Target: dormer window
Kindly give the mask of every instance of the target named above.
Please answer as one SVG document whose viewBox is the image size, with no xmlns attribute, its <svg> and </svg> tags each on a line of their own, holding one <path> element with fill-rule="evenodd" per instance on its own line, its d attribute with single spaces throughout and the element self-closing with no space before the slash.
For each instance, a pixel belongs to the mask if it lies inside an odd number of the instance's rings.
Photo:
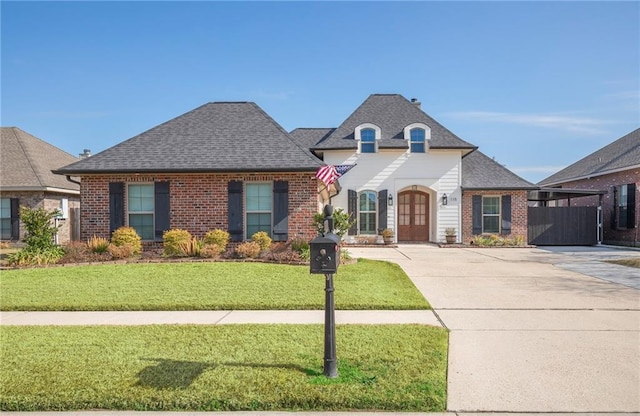
<svg viewBox="0 0 640 416">
<path fill-rule="evenodd" d="M 379 140 L 381 135 L 381 130 L 377 125 L 366 123 L 359 126 L 355 128 L 355 137 L 359 144 L 359 153 L 376 153 L 377 149 L 377 140 Z"/>
<path fill-rule="evenodd" d="M 410 153 L 425 153 L 425 130 L 421 128 L 414 128 L 410 130 Z"/>
<path fill-rule="evenodd" d="M 414 123 L 409 125 L 404 128 L 404 137 L 409 143 L 409 147 L 410 153 L 425 153 L 428 148 L 428 143 L 430 139 L 431 135 L 431 129 L 426 125 L 422 123 Z"/>
</svg>

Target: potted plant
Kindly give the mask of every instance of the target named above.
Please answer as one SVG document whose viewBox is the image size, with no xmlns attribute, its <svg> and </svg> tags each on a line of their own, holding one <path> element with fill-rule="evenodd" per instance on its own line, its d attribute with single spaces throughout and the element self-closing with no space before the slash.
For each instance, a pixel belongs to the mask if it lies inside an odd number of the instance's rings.
<svg viewBox="0 0 640 416">
<path fill-rule="evenodd" d="M 391 244 L 393 243 L 394 235 L 394 231 L 391 229 L 387 229 L 389 228 L 382 230 L 381 234 L 383 238 L 383 240 L 385 244 Z"/>
<path fill-rule="evenodd" d="M 456 242 L 457 238 L 457 232 L 455 228 L 451 227 L 445 229 L 445 236 L 447 244 L 452 244 Z"/>
</svg>

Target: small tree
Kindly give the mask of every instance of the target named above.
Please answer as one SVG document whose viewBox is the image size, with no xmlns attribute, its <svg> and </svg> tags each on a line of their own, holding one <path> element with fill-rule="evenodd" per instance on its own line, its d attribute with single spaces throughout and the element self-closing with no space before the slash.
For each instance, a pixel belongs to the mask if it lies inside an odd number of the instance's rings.
<svg viewBox="0 0 640 416">
<path fill-rule="evenodd" d="M 33 249 L 46 250 L 55 247 L 54 239 L 59 227 L 55 226 L 52 220 L 59 214 L 58 210 L 48 212 L 43 208 L 31 209 L 24 206 L 20 206 L 20 214 L 21 220 L 25 227 L 26 231 L 26 235 L 24 240 L 28 249 Z"/>
<path fill-rule="evenodd" d="M 355 220 L 351 220 L 351 216 L 341 208 L 336 208 L 333 213 L 334 225 L 334 233 L 342 238 L 355 223 Z M 313 224 L 319 234 L 324 233 L 324 222 L 325 216 L 323 212 L 314 214 Z"/>
</svg>

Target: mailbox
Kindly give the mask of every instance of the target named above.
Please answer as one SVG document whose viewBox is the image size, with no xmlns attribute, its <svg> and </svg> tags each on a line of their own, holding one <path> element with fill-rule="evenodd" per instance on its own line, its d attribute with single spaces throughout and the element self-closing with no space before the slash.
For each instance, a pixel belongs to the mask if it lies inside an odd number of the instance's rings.
<svg viewBox="0 0 640 416">
<path fill-rule="evenodd" d="M 329 232 L 317 237 L 310 242 L 310 273 L 315 274 L 332 274 L 337 272 L 340 256 L 339 247 L 340 237 L 337 235 Z"/>
</svg>

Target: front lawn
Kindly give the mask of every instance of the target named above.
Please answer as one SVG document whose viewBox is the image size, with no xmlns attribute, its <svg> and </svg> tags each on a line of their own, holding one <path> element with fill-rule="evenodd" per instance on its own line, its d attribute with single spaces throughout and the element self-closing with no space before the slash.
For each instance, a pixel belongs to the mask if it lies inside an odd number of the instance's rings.
<svg viewBox="0 0 640 416">
<path fill-rule="evenodd" d="M 217 310 L 324 309 L 324 275 L 310 275 L 309 267 L 249 262 L 208 262 L 200 263 L 121 264 L 38 268 L 1 271 L 0 276 L 0 311 L 36 311 L 53 310 L 57 311 L 142 310 Z M 357 263 L 341 266 L 334 278 L 336 308 L 345 310 L 410 309 L 429 309 L 429 304 L 398 265 L 387 262 L 360 259 Z"/>
<path fill-rule="evenodd" d="M 322 375 L 323 357 L 323 325 L 256 325 L 206 326 L 174 325 L 169 326 L 115 327 L 2 327 L 0 339 L 0 411 L 52 411 L 94 409 L 123 410 L 176 410 L 199 411 L 240 410 L 376 410 L 429 412 L 446 410 L 447 331 L 441 328 L 416 325 L 344 325 L 337 328 L 338 379 L 327 379 Z"/>
</svg>

